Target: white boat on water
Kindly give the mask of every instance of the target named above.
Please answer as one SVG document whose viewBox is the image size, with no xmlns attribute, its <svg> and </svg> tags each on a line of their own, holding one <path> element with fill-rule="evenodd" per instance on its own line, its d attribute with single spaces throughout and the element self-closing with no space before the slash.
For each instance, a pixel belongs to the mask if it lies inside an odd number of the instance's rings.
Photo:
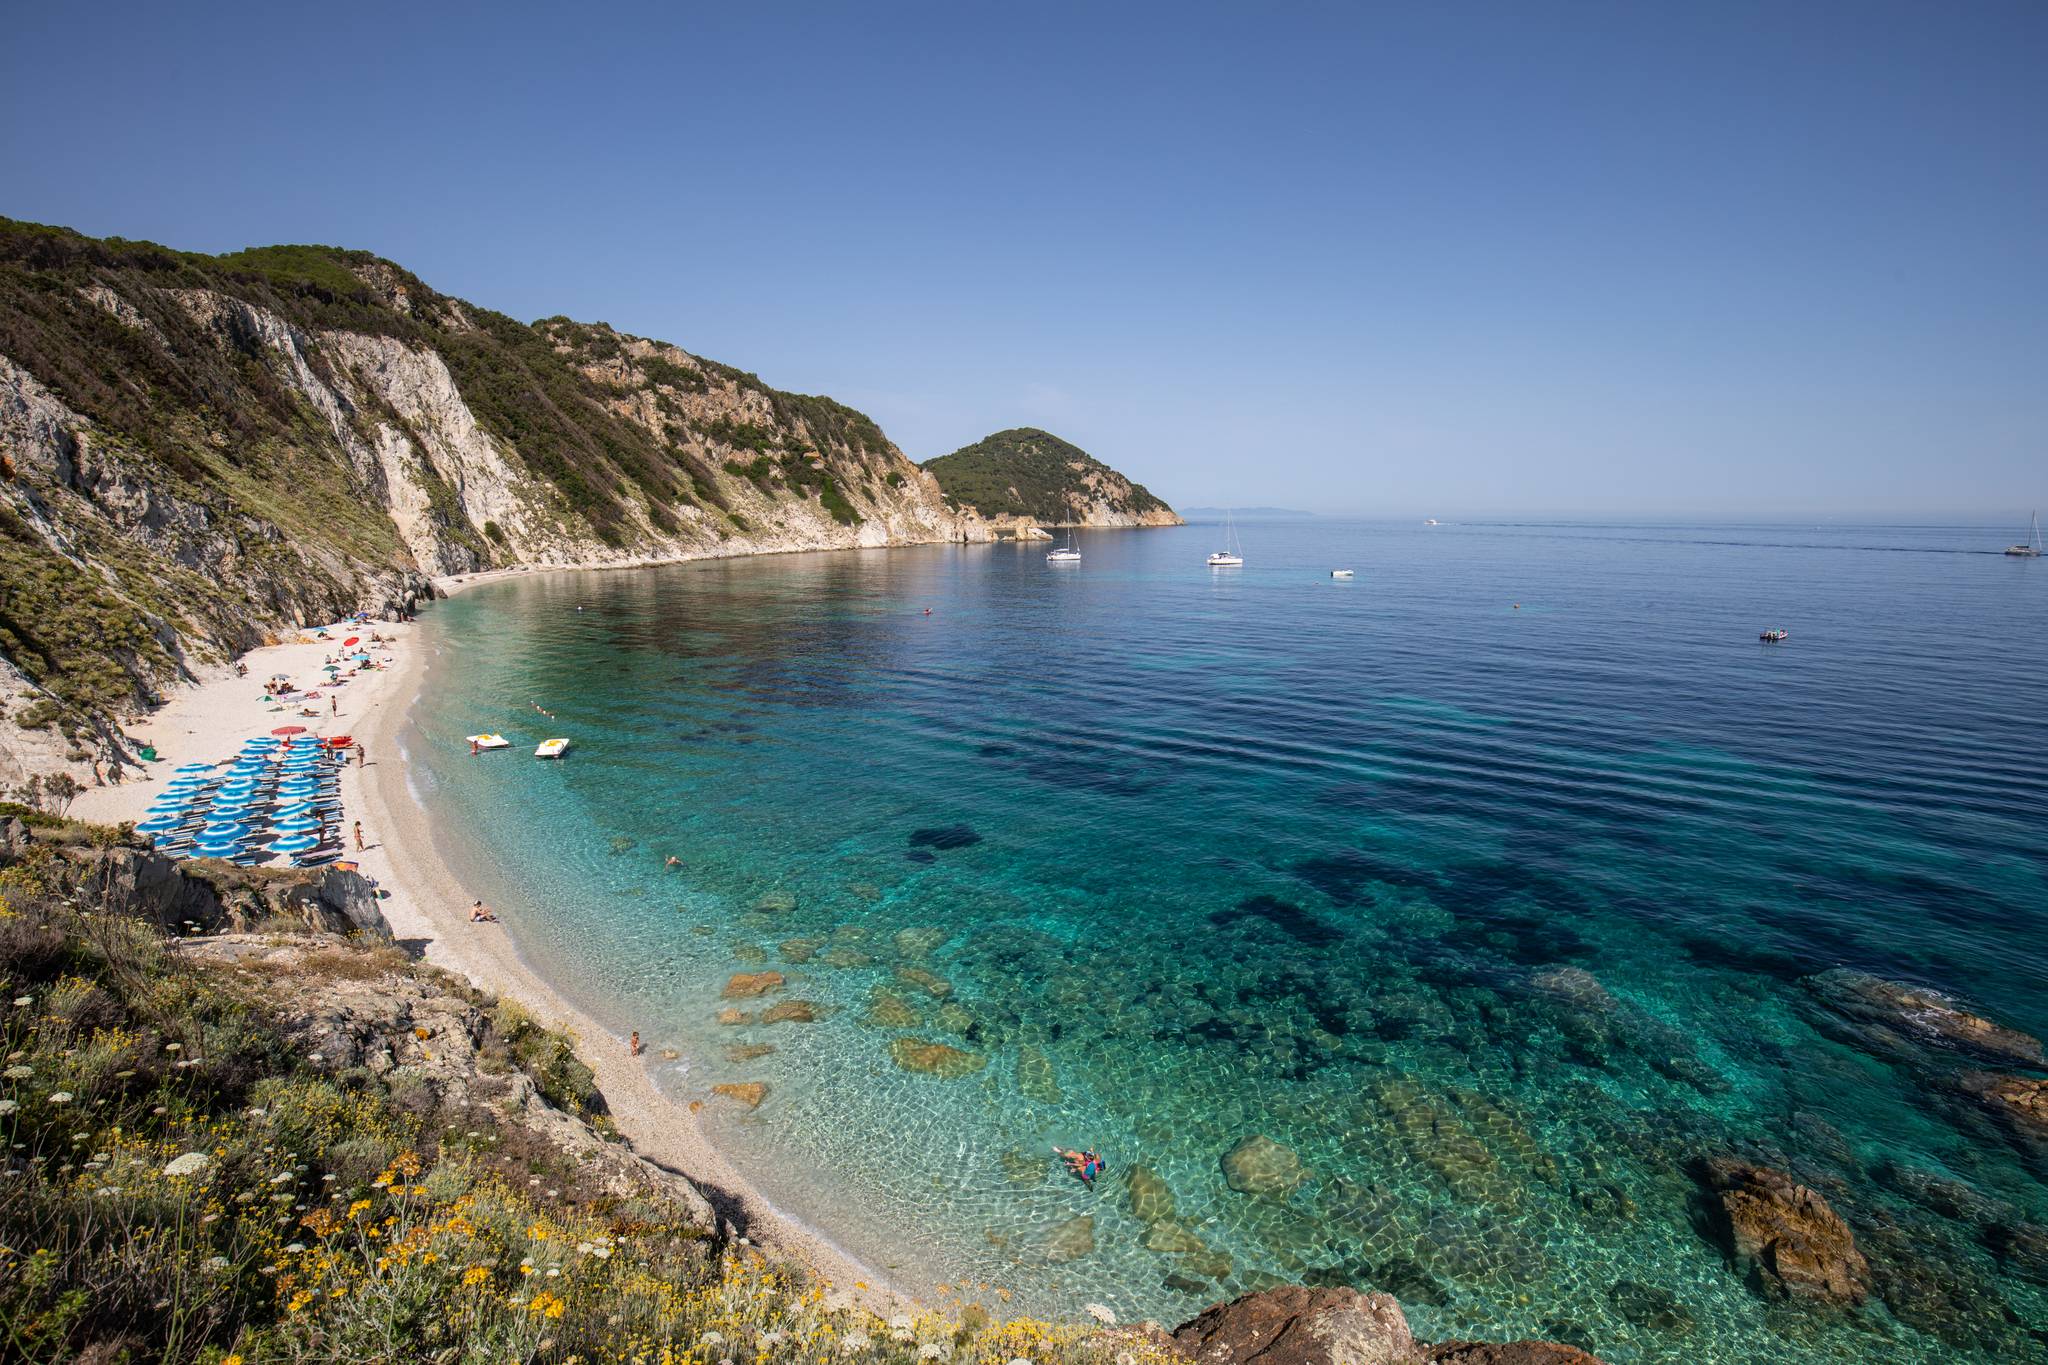
<svg viewBox="0 0 2048 1365">
<path fill-rule="evenodd" d="M 2022 557 L 2040 557 L 2043 553 L 2042 538 L 2038 520 L 2038 513 L 2033 513 L 2031 525 L 2031 537 L 2029 541 L 2008 547 L 2004 552 L 2007 556 Z"/>
<path fill-rule="evenodd" d="M 1350 579 L 1354 577 L 1354 571 L 1350 569 L 1333 569 L 1330 573 L 1331 579 Z"/>
<path fill-rule="evenodd" d="M 1070 535 L 1067 543 L 1048 552 L 1046 556 L 1046 563 L 1077 563 L 1082 559 L 1081 552 L 1074 546 Z"/>
<path fill-rule="evenodd" d="M 1437 526 L 1441 524 L 1436 518 L 1430 518 L 1425 520 L 1424 524 L 1427 526 Z"/>
<path fill-rule="evenodd" d="M 1239 542 L 1234 529 L 1234 520 L 1230 512 L 1226 510 L 1226 525 L 1225 548 L 1209 555 L 1206 562 L 1209 567 L 1241 567 L 1244 563 Z"/>
<path fill-rule="evenodd" d="M 503 735 L 495 733 L 485 733 L 467 736 L 467 741 L 478 750 L 493 750 L 507 748 L 510 743 Z"/>
<path fill-rule="evenodd" d="M 563 757 L 571 742 L 568 738 L 551 738 L 541 743 L 535 750 L 535 758 L 550 759 Z"/>
</svg>

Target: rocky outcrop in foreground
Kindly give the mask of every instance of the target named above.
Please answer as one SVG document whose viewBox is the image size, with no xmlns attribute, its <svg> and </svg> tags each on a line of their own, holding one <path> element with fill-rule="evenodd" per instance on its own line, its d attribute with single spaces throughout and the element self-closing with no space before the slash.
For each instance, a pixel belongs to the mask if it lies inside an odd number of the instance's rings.
<svg viewBox="0 0 2048 1365">
<path fill-rule="evenodd" d="M 1844 1306 L 1861 1305 L 1870 1295 L 1870 1268 L 1849 1227 L 1820 1194 L 1782 1171 L 1723 1156 L 1702 1163 L 1701 1178 L 1709 1193 L 1710 1211 L 1732 1258 L 1751 1275 L 1753 1286 L 1767 1297 Z"/>
<path fill-rule="evenodd" d="M 1172 1332 L 1172 1345 L 1198 1365 L 1602 1365 L 1598 1358 L 1565 1344 L 1533 1341 L 1506 1343 L 1449 1342 L 1430 1344 L 1415 1341 L 1399 1303 L 1389 1295 L 1342 1288 L 1287 1286 L 1254 1293 L 1209 1309 Z"/>
</svg>

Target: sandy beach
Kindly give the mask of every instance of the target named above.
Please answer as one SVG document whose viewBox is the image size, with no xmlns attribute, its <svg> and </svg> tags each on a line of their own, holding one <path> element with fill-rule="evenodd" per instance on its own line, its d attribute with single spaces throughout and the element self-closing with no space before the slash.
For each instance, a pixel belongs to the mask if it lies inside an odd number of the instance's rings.
<svg viewBox="0 0 2048 1365">
<path fill-rule="evenodd" d="M 228 758 L 248 739 L 284 724 L 304 724 L 315 735 L 347 734 L 365 747 L 365 765 L 348 764 L 341 777 L 345 833 L 361 821 L 366 848 L 348 853 L 386 894 L 380 907 L 395 937 L 408 949 L 484 990 L 516 1001 L 540 1021 L 572 1036 L 597 1077 L 618 1130 L 642 1156 L 691 1180 L 757 1247 L 806 1262 L 823 1278 L 883 1308 L 910 1304 L 911 1300 L 821 1235 L 786 1216 L 754 1189 L 702 1133 L 688 1105 L 661 1094 L 642 1059 L 529 968 L 503 923 L 470 923 L 467 912 L 475 899 L 439 856 L 426 815 L 408 787 L 400 739 L 429 662 L 417 624 L 377 622 L 363 629 L 326 627 L 329 639 L 308 638 L 260 648 L 243 656 L 245 675 L 223 667 L 178 690 L 149 719 L 124 727 L 138 744 L 156 746 L 160 758 L 147 778 L 87 789 L 71 806 L 74 818 L 103 823 L 139 820 L 179 764 Z M 302 682 L 321 676 L 321 665 L 347 635 L 373 631 L 389 644 L 372 649 L 388 666 L 362 672 L 303 705 L 321 710 L 319 718 L 298 716 L 298 704 L 277 712 L 265 698 L 263 681 L 280 672 Z M 503 575 L 486 574 L 436 585 L 448 594 Z"/>
</svg>

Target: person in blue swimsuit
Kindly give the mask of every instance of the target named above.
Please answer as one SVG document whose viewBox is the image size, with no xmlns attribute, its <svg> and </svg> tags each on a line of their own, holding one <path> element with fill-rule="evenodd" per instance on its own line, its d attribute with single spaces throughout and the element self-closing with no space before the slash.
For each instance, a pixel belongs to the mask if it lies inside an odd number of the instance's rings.
<svg viewBox="0 0 2048 1365">
<path fill-rule="evenodd" d="M 1054 1147 L 1055 1151 L 1064 1161 L 1070 1171 L 1092 1189 L 1093 1181 L 1104 1171 L 1104 1164 L 1099 1155 L 1091 1151 L 1065 1150 Z"/>
</svg>

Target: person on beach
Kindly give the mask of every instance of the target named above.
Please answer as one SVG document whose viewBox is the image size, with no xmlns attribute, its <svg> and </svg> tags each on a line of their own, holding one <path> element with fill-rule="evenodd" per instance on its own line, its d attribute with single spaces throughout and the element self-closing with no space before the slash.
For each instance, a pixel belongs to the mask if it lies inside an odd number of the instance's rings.
<svg viewBox="0 0 2048 1365">
<path fill-rule="evenodd" d="M 1104 1170 L 1102 1159 L 1093 1151 L 1065 1150 L 1054 1147 L 1055 1153 L 1061 1157 L 1070 1171 L 1086 1185 L 1092 1188 L 1094 1181 Z"/>
<path fill-rule="evenodd" d="M 365 748 L 360 742 L 354 745 L 354 750 L 357 766 L 360 767 L 365 765 L 366 759 Z"/>
<path fill-rule="evenodd" d="M 362 824 L 359 820 L 354 822 L 353 833 L 356 851 L 364 851 L 365 847 Z"/>
<path fill-rule="evenodd" d="M 636 1057 L 642 1054 L 643 1048 L 639 1032 L 635 1029 L 631 1035 L 629 1046 L 631 1055 Z"/>
<path fill-rule="evenodd" d="M 682 864 L 680 859 L 674 855 L 669 855 L 666 860 L 665 867 L 672 869 L 680 868 Z"/>
<path fill-rule="evenodd" d="M 469 918 L 471 923 L 483 923 L 496 922 L 498 918 L 494 913 L 489 910 L 480 899 L 473 903 Z"/>
</svg>

